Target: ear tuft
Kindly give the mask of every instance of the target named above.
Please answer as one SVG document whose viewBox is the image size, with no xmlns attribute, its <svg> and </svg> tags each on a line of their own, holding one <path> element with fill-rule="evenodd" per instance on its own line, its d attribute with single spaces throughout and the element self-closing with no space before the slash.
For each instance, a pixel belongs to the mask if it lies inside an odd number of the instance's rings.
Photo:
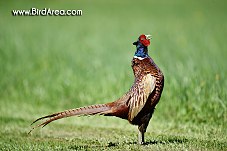
<svg viewBox="0 0 227 151">
<path fill-rule="evenodd" d="M 138 41 L 137 41 L 132 44 L 134 45 L 138 45 Z"/>
</svg>

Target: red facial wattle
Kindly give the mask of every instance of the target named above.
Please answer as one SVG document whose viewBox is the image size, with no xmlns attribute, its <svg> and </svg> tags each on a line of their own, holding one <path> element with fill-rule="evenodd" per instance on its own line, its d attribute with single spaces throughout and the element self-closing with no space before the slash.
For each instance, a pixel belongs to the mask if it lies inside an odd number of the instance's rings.
<svg viewBox="0 0 227 151">
<path fill-rule="evenodd" d="M 149 46 L 150 44 L 150 39 L 147 39 L 145 35 L 141 35 L 139 38 L 139 41 L 145 46 Z"/>
</svg>

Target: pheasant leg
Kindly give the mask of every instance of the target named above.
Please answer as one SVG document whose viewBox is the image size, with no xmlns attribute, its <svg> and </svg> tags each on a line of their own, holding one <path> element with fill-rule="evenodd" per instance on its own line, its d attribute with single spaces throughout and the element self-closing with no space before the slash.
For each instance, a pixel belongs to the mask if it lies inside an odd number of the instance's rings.
<svg viewBox="0 0 227 151">
<path fill-rule="evenodd" d="M 139 131 L 138 138 L 138 144 L 143 145 L 144 143 L 144 136 L 145 132 Z"/>
</svg>

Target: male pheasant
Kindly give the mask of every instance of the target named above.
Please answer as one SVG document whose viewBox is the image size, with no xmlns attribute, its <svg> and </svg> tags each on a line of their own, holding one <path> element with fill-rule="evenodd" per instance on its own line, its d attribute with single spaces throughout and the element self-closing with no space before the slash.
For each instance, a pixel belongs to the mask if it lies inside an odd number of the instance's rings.
<svg viewBox="0 0 227 151">
<path fill-rule="evenodd" d="M 32 128 L 32 129 L 29 133 L 34 129 L 41 126 L 43 127 L 53 121 L 63 118 L 72 116 L 85 115 L 93 115 L 97 114 L 107 116 L 115 116 L 124 119 L 128 120 L 132 125 L 138 125 L 139 132 L 138 143 L 140 144 L 144 144 L 144 134 L 154 111 L 155 107 L 159 101 L 161 96 L 164 85 L 164 75 L 148 54 L 148 47 L 150 44 L 151 35 L 141 35 L 136 42 L 133 43 L 133 45 L 136 45 L 136 51 L 134 56 L 132 60 L 132 68 L 134 73 L 135 79 L 134 83 L 128 92 L 120 98 L 113 102 L 104 104 L 92 105 L 90 106 L 67 110 L 42 117 L 35 120 L 32 124 L 40 120 L 47 119 L 47 120 L 40 124 Z"/>
</svg>

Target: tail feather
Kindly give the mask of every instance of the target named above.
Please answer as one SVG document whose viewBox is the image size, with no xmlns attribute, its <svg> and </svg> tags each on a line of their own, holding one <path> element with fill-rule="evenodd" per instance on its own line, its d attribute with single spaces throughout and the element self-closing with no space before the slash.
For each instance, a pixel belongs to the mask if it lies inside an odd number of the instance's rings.
<svg viewBox="0 0 227 151">
<path fill-rule="evenodd" d="M 29 133 L 36 128 L 41 127 L 45 127 L 45 126 L 53 121 L 63 118 L 74 116 L 87 115 L 92 115 L 99 114 L 104 115 L 110 113 L 111 113 L 111 106 L 108 104 L 99 104 L 97 105 L 93 105 L 79 108 L 66 110 L 65 111 L 56 113 L 39 118 L 33 122 L 32 123 L 31 125 L 37 122 L 38 121 L 45 119 L 48 119 L 44 122 L 42 122 L 42 123 L 35 126 L 31 129 Z"/>
</svg>

